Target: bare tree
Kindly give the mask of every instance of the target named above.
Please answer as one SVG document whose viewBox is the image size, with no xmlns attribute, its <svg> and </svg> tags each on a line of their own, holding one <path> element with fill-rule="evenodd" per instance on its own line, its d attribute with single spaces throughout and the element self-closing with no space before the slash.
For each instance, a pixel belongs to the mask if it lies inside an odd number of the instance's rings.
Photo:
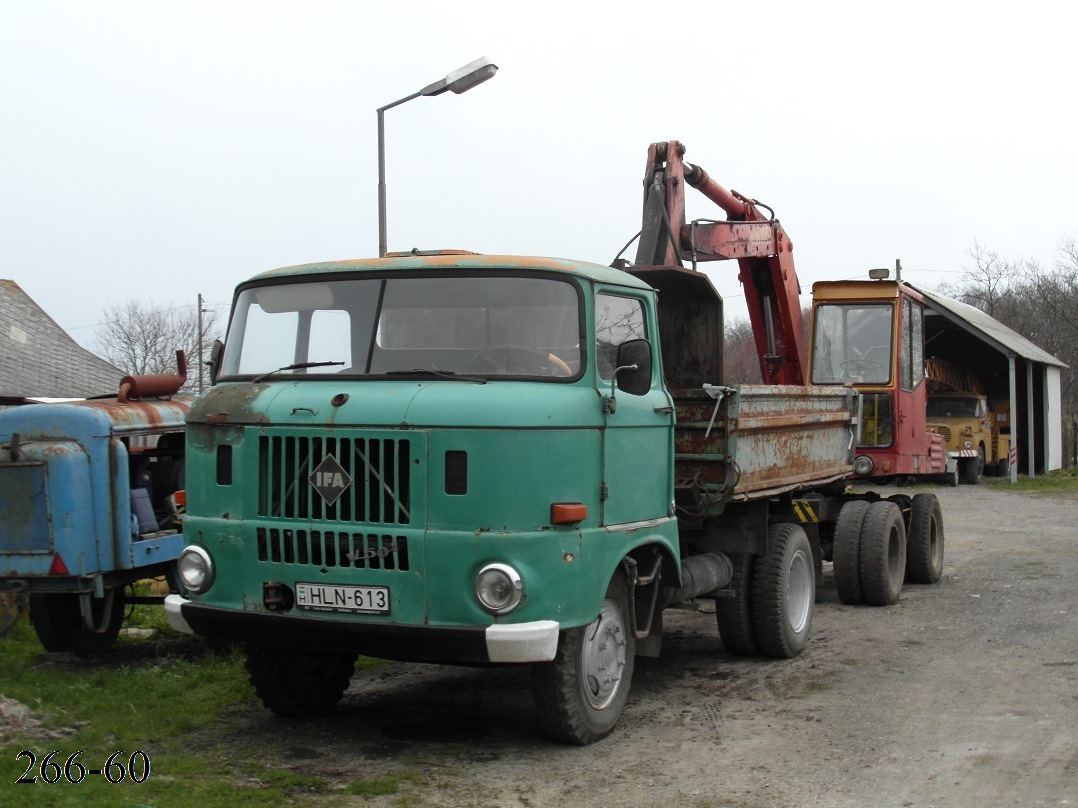
<svg viewBox="0 0 1078 808">
<path fill-rule="evenodd" d="M 1032 258 L 1019 261 L 1006 260 L 975 242 L 970 254 L 974 259 L 975 267 L 965 268 L 961 284 L 940 289 L 943 293 L 973 305 L 1006 325 L 1066 364 L 1061 371 L 1061 391 L 1064 420 L 1068 423 L 1078 420 L 1078 241 L 1071 235 L 1060 240 L 1052 267 L 1045 267 Z"/>
<path fill-rule="evenodd" d="M 944 291 L 998 319 L 1000 304 L 1012 293 L 1014 284 L 1020 273 L 1018 264 L 1000 257 L 997 252 L 984 248 L 976 239 L 969 253 L 974 262 L 972 267 L 963 267 L 963 280 L 956 289 L 949 289 Z"/>
<path fill-rule="evenodd" d="M 759 351 L 756 344 L 751 322 L 748 318 L 739 318 L 727 321 L 724 331 L 724 383 L 729 385 L 746 384 L 762 384 L 763 380 Z M 811 305 L 806 305 L 801 308 L 803 341 L 807 345 L 812 312 Z"/>
<path fill-rule="evenodd" d="M 762 378 L 759 358 L 750 321 L 746 318 L 731 320 L 726 325 L 724 335 L 724 384 L 730 385 L 762 383 Z"/>
<path fill-rule="evenodd" d="M 199 351 L 199 313 L 196 305 L 167 304 L 163 306 L 141 301 L 128 301 L 127 303 L 110 305 L 105 311 L 102 322 L 96 330 L 95 337 L 99 354 L 128 374 L 176 373 L 176 350 L 183 350 L 187 357 L 190 378 L 182 390 L 189 392 L 197 390 Z M 202 342 L 205 353 L 221 332 L 217 309 L 209 307 L 202 311 Z"/>
</svg>

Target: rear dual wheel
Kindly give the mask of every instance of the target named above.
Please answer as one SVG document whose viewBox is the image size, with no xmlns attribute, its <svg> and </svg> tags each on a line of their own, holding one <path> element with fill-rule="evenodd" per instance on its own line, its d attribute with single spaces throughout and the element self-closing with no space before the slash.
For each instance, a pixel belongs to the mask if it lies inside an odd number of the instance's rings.
<svg viewBox="0 0 1078 808">
<path fill-rule="evenodd" d="M 907 539 L 907 579 L 913 583 L 922 584 L 933 584 L 939 581 L 942 574 L 944 551 L 944 533 L 942 511 L 937 497 L 933 494 L 918 494 L 912 498 L 909 532 Z"/>
<path fill-rule="evenodd" d="M 898 600 L 906 573 L 906 533 L 901 508 L 894 502 L 883 500 L 877 502 L 851 501 L 842 507 L 836 524 L 833 555 L 836 586 L 841 601 L 848 604 L 891 605 Z"/>
<path fill-rule="evenodd" d="M 860 572 L 863 598 L 867 604 L 879 606 L 890 605 L 898 600 L 904 581 L 906 569 L 906 532 L 901 510 L 896 504 L 888 501 L 880 501 L 871 504 L 866 513 L 861 533 L 860 556 Z"/>
<path fill-rule="evenodd" d="M 753 576 L 755 557 L 750 554 L 730 555 L 733 569 L 732 576 L 728 589 L 732 592 L 732 596 L 716 598 L 716 618 L 721 641 L 727 652 L 734 656 L 744 657 L 757 655 L 761 652 L 757 641 L 752 612 Z"/>
<path fill-rule="evenodd" d="M 753 577 L 753 621 L 756 637 L 761 653 L 768 657 L 780 659 L 796 657 L 808 643 L 814 613 L 815 593 L 815 567 L 811 545 L 803 528 L 795 523 L 776 523 L 769 528 L 768 553 L 756 562 Z"/>
<path fill-rule="evenodd" d="M 815 563 L 811 543 L 802 526 L 792 523 L 776 523 L 769 527 L 767 555 L 762 556 L 742 555 L 732 556 L 733 576 L 729 587 L 734 597 L 716 599 L 716 616 L 721 640 L 727 651 L 734 656 L 749 656 L 760 654 L 773 658 L 792 658 L 804 650 L 810 636 L 815 600 Z"/>
</svg>

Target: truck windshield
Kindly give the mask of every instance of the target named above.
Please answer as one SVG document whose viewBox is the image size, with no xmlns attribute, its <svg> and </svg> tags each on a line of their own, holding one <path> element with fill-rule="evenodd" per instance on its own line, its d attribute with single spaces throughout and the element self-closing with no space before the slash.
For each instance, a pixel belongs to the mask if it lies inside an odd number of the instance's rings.
<svg viewBox="0 0 1078 808">
<path fill-rule="evenodd" d="M 942 397 L 938 398 L 928 397 L 926 414 L 930 417 L 946 418 L 951 417 L 980 417 L 979 400 L 974 398 L 948 398 Z"/>
<path fill-rule="evenodd" d="M 240 292 L 235 303 L 219 377 L 369 376 L 413 374 L 437 377 L 545 377 L 565 379 L 579 376 L 582 364 L 580 303 L 577 288 L 565 279 L 545 277 L 511 277 L 486 274 L 481 276 L 420 276 L 349 279 L 313 279 L 309 281 L 249 287 Z"/>
<path fill-rule="evenodd" d="M 816 307 L 812 351 L 812 383 L 817 384 L 887 384 L 891 381 L 893 319 L 894 307 L 889 304 L 824 304 Z"/>
</svg>

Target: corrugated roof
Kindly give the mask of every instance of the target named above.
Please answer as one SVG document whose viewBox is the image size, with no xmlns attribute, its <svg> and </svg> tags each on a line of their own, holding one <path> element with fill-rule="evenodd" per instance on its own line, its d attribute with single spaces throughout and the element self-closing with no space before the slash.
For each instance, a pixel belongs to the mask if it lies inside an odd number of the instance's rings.
<svg viewBox="0 0 1078 808">
<path fill-rule="evenodd" d="M 918 287 L 913 287 L 925 297 L 930 306 L 952 321 L 965 328 L 976 333 L 986 341 L 993 344 L 1001 352 L 1008 355 L 1013 354 L 1030 361 L 1061 367 L 1068 367 L 1065 363 L 1037 346 L 1029 340 L 975 307 Z"/>
<path fill-rule="evenodd" d="M 13 281 L 0 279 L 0 398 L 52 397 L 57 398 L 83 398 L 115 393 L 124 372 L 79 345 Z"/>
</svg>

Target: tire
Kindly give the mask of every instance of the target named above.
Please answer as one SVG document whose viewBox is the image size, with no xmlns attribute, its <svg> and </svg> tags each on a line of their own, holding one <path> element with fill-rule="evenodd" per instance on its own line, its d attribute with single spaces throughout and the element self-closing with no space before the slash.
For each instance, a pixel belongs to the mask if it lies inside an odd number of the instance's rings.
<svg viewBox="0 0 1078 808">
<path fill-rule="evenodd" d="M 1010 466 L 1009 457 L 1005 457 L 998 461 L 996 468 L 997 476 L 1001 478 L 1008 478 L 1009 476 Z"/>
<path fill-rule="evenodd" d="M 266 707 L 278 715 L 295 718 L 309 717 L 329 712 L 341 700 L 353 673 L 357 654 L 332 651 L 319 651 L 303 649 L 250 646 L 246 649 L 246 668 L 257 695 Z"/>
<path fill-rule="evenodd" d="M 752 615 L 752 597 L 754 556 L 747 554 L 731 555 L 733 573 L 729 588 L 735 592 L 734 597 L 716 598 L 716 617 L 721 641 L 727 652 L 734 656 L 744 657 L 757 655 L 759 651 Z"/>
<path fill-rule="evenodd" d="M 952 487 L 958 487 L 960 480 L 959 471 L 957 463 L 954 471 L 949 474 L 945 477 L 946 484 Z"/>
<path fill-rule="evenodd" d="M 888 500 L 871 503 L 865 516 L 860 539 L 860 566 L 862 593 L 866 604 L 880 606 L 891 605 L 897 601 L 903 585 L 906 568 L 906 532 L 901 512 L 898 506 Z"/>
<path fill-rule="evenodd" d="M 933 494 L 919 494 L 913 497 L 907 540 L 907 581 L 918 584 L 933 584 L 939 581 L 942 573 L 944 553 L 944 533 L 942 511 L 937 497 Z"/>
<path fill-rule="evenodd" d="M 536 664 L 533 668 L 533 693 L 540 729 L 550 738 L 568 744 L 585 745 L 601 740 L 611 732 L 623 712 L 631 685 L 635 653 L 635 640 L 629 627 L 627 590 L 624 579 L 619 572 L 610 583 L 596 619 L 589 625 L 561 631 L 554 661 Z"/>
<path fill-rule="evenodd" d="M 855 605 L 864 603 L 860 567 L 860 545 L 862 528 L 869 505 L 868 501 L 854 500 L 843 505 L 836 522 L 833 553 L 833 573 L 839 598 L 844 604 Z"/>
<path fill-rule="evenodd" d="M 966 483 L 972 485 L 976 485 L 980 483 L 984 475 L 985 461 L 984 447 L 979 447 L 977 457 L 967 460 L 963 468 L 963 478 Z"/>
<path fill-rule="evenodd" d="M 753 619 L 757 642 L 761 653 L 771 658 L 786 659 L 795 657 L 804 649 L 810 636 L 815 602 L 815 579 L 812 549 L 804 530 L 800 525 L 792 523 L 779 523 L 770 526 L 768 536 L 768 554 L 756 560 L 753 577 Z"/>
<path fill-rule="evenodd" d="M 118 635 L 124 617 L 125 597 L 123 587 L 118 587 L 106 591 L 104 598 L 95 598 L 91 601 L 95 630 L 87 629 L 80 610 L 79 595 L 74 593 L 35 593 L 30 596 L 30 617 L 39 639 L 45 649 L 51 652 L 73 652 L 78 655 L 90 655 L 104 652 L 110 649 Z"/>
</svg>

